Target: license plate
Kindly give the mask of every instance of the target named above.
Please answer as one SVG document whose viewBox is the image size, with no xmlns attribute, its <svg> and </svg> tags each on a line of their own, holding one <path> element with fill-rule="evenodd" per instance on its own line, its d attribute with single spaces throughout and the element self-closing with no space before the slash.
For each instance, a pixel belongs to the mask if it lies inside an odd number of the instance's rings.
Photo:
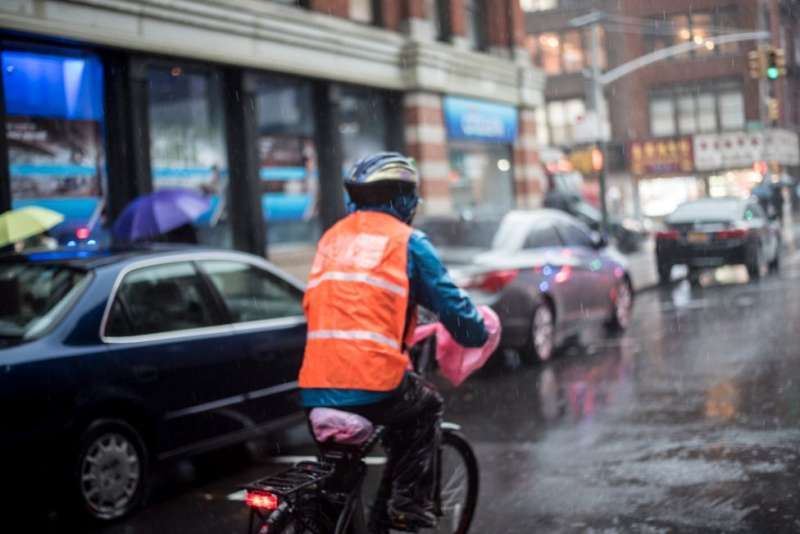
<svg viewBox="0 0 800 534">
<path fill-rule="evenodd" d="M 692 243 L 705 243 L 709 241 L 709 237 L 708 234 L 701 232 L 690 232 L 687 236 L 687 240 Z"/>
</svg>

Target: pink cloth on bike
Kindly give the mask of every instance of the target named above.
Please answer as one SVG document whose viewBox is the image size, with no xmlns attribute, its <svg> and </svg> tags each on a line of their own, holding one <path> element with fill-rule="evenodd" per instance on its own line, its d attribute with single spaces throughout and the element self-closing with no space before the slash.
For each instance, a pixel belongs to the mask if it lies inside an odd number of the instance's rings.
<svg viewBox="0 0 800 534">
<path fill-rule="evenodd" d="M 360 445 L 367 441 L 374 431 L 374 426 L 369 420 L 360 415 L 345 411 L 322 407 L 312 409 L 309 416 L 313 432 L 316 440 L 323 443 L 331 441 L 345 445 Z"/>
<path fill-rule="evenodd" d="M 442 324 L 438 322 L 417 327 L 412 338 L 411 344 L 415 344 L 432 335 L 436 334 L 436 357 L 441 374 L 454 385 L 458 386 L 469 376 L 484 365 L 499 345 L 502 329 L 498 316 L 490 307 L 481 305 L 478 309 L 483 317 L 485 326 L 489 334 L 488 341 L 480 348 L 466 348 L 457 343 Z"/>
</svg>

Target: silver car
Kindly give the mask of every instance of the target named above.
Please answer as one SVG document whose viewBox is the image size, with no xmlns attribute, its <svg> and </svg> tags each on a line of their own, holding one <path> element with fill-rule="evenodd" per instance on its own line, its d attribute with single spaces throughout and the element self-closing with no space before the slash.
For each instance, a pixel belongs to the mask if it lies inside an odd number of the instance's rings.
<svg viewBox="0 0 800 534">
<path fill-rule="evenodd" d="M 420 225 L 436 246 L 456 283 L 470 293 L 476 303 L 490 305 L 498 314 L 503 325 L 502 347 L 520 349 L 523 355 L 533 360 L 547 361 L 563 342 L 577 334 L 590 322 L 603 322 L 611 332 L 623 330 L 630 324 L 633 301 L 633 287 L 625 258 L 575 218 L 556 210 L 509 211 L 502 219 L 449 220 L 432 218 Z"/>
</svg>

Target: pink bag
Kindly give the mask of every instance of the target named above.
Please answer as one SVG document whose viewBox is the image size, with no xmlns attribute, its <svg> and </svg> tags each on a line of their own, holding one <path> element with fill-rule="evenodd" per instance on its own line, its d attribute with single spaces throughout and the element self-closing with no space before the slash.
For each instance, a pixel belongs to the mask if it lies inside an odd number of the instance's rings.
<svg viewBox="0 0 800 534">
<path fill-rule="evenodd" d="M 314 435 L 317 441 L 322 443 L 330 441 L 340 444 L 349 445 L 359 445 L 365 443 L 373 433 L 374 427 L 372 423 L 364 417 L 357 414 L 330 408 L 313 408 L 310 413 L 309 418 Z"/>
<path fill-rule="evenodd" d="M 415 344 L 431 335 L 436 333 L 436 357 L 441 374 L 455 386 L 459 386 L 467 377 L 483 366 L 498 347 L 501 335 L 502 329 L 498 316 L 489 306 L 477 306 L 483 317 L 485 326 L 489 333 L 489 337 L 484 346 L 477 348 L 465 348 L 457 343 L 441 323 L 434 323 L 420 326 L 415 330 L 411 343 Z"/>
</svg>

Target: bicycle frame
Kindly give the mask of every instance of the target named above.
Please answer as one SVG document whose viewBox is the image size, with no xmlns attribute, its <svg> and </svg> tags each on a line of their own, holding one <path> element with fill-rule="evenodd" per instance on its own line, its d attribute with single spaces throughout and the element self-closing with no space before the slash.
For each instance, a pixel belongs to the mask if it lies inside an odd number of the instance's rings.
<svg viewBox="0 0 800 534">
<path fill-rule="evenodd" d="M 319 462 L 302 462 L 287 471 L 248 484 L 244 489 L 248 492 L 272 494 L 278 497 L 280 504 L 267 514 L 256 508 L 250 507 L 249 534 L 254 532 L 253 527 L 257 525 L 257 533 L 273 532 L 272 528 L 282 529 L 284 521 L 298 517 L 297 511 L 307 501 L 325 504 L 326 511 L 334 511 L 331 516 L 336 518 L 336 525 L 333 534 L 370 534 L 364 515 L 363 486 L 367 473 L 367 466 L 364 460 L 377 444 L 383 435 L 384 427 L 377 427 L 370 438 L 360 447 L 351 447 L 334 444 L 318 444 L 320 451 Z M 412 357 L 415 369 L 422 367 L 423 372 L 430 363 L 435 350 L 435 337 L 422 340 Z M 442 511 L 440 480 L 441 448 L 435 458 L 435 486 L 434 503 L 436 515 L 441 515 Z M 443 432 L 458 430 L 458 425 L 444 422 L 441 426 Z M 390 489 L 380 487 L 377 495 L 387 497 Z"/>
</svg>

